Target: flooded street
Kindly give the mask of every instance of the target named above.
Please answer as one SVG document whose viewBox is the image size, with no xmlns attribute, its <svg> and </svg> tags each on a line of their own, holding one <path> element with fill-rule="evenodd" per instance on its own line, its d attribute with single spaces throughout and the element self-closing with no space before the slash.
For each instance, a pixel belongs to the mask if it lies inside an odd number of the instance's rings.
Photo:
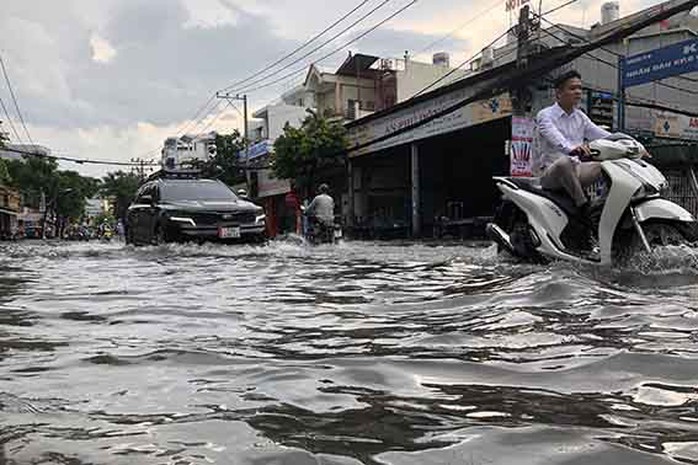
<svg viewBox="0 0 698 465">
<path fill-rule="evenodd" d="M 266 247 L 193 245 L 134 248 L 118 243 L 35 243 L 3 244 L 0 278 L 0 464 L 394 464 L 603 464 L 698 463 L 698 251 L 675 249 L 658 259 L 624 271 L 599 271 L 562 264 L 545 266 L 517 265 L 498 258 L 492 246 L 345 243 L 337 247 L 306 247 L 293 242 L 276 242 Z"/>
</svg>

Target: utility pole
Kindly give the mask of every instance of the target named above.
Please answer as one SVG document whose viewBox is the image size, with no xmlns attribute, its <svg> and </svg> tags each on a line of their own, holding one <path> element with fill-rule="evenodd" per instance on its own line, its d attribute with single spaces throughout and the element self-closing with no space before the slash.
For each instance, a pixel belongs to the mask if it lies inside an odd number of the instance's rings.
<svg viewBox="0 0 698 465">
<path fill-rule="evenodd" d="M 531 49 L 530 45 L 531 33 L 535 26 L 534 22 L 530 19 L 530 8 L 527 3 L 519 10 L 519 19 L 518 23 L 515 27 L 515 32 L 517 39 L 517 51 L 516 62 L 517 70 L 522 70 L 528 67 L 528 58 Z M 530 110 L 532 99 L 532 95 L 527 84 L 528 83 L 522 82 L 512 89 L 512 105 L 515 116 L 526 116 Z"/>
<path fill-rule="evenodd" d="M 619 56 L 618 59 L 617 84 L 618 93 L 617 112 L 616 131 L 621 132 L 625 132 L 625 108 L 626 92 L 623 83 L 625 56 Z"/>
<path fill-rule="evenodd" d="M 244 138 L 246 142 L 249 141 L 248 126 L 248 102 L 247 95 L 238 95 L 240 94 L 232 95 L 230 93 L 226 93 L 216 92 L 216 98 L 227 100 L 228 102 L 237 101 L 243 101 L 243 117 L 244 121 L 243 132 Z"/>
<path fill-rule="evenodd" d="M 513 111 L 511 130 L 511 141 L 509 145 L 510 171 L 510 176 L 531 176 L 531 151 L 533 144 L 533 130 L 534 124 L 530 116 L 532 104 L 532 93 L 527 81 L 518 82 L 510 89 Z M 517 51 L 516 62 L 517 72 L 525 71 L 528 67 L 528 58 L 531 53 L 531 34 L 538 24 L 531 19 L 529 5 L 525 4 L 519 11 L 519 20 L 514 29 L 517 39 Z"/>
<path fill-rule="evenodd" d="M 248 113 L 248 100 L 246 94 L 241 95 L 237 94 L 233 95 L 229 93 L 216 92 L 216 98 L 227 100 L 230 104 L 233 101 L 243 101 L 243 142 L 245 149 L 245 158 L 244 167 L 246 182 L 246 189 L 249 194 L 251 191 L 250 187 L 251 183 L 249 172 L 249 160 L 247 151 L 249 146 Z"/>
</svg>

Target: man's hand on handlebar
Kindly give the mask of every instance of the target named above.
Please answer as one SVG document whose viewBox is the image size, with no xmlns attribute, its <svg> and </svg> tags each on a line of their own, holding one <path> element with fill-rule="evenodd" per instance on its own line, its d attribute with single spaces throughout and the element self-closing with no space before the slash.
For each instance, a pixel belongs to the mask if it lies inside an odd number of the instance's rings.
<svg viewBox="0 0 698 465">
<path fill-rule="evenodd" d="M 574 148 L 570 153 L 571 156 L 577 156 L 581 162 L 592 161 L 592 154 L 590 149 L 588 145 L 583 144 Z"/>
</svg>

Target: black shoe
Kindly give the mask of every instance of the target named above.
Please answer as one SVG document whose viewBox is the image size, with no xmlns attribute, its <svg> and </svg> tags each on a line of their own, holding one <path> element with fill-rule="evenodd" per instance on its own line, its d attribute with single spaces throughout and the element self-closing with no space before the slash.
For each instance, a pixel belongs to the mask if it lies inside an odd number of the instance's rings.
<svg viewBox="0 0 698 465">
<path fill-rule="evenodd" d="M 589 202 L 587 202 L 579 208 L 579 212 L 577 216 L 579 223 L 583 230 L 580 246 L 581 250 L 589 254 L 598 256 L 599 250 L 598 243 L 598 231 L 600 219 L 601 209 L 594 206 Z"/>
</svg>

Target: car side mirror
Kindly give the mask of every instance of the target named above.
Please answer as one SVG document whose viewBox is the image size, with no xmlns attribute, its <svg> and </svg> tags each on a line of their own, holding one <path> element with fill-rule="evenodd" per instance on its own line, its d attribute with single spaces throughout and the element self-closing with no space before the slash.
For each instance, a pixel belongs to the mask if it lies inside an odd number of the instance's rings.
<svg viewBox="0 0 698 465">
<path fill-rule="evenodd" d="M 145 204 L 152 205 L 153 201 L 153 197 L 150 195 L 143 195 L 141 198 L 141 202 Z"/>
</svg>

